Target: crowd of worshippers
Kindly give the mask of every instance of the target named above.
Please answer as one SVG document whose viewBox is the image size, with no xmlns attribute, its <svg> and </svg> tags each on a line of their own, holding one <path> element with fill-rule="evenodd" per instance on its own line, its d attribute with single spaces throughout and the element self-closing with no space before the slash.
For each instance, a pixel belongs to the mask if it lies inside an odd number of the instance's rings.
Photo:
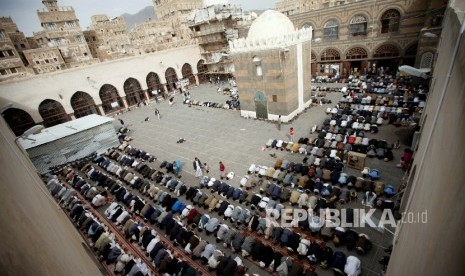
<svg viewBox="0 0 465 276">
<path fill-rule="evenodd" d="M 156 211 L 150 215 L 151 220 L 158 221 L 159 216 L 167 215 L 168 219 L 173 217 L 173 210 L 183 212 L 191 218 L 187 223 L 211 234 L 215 234 L 222 243 L 230 246 L 236 252 L 242 252 L 242 246 L 246 237 L 232 227 L 236 233 L 224 242 L 221 229 L 230 228 L 226 223 L 221 224 L 219 219 L 211 216 L 213 211 L 217 211 L 219 216 L 232 221 L 238 225 L 248 225 L 250 230 L 261 234 L 268 234 L 268 238 L 276 241 L 297 255 L 308 259 L 309 263 L 319 263 L 324 267 L 330 266 L 334 269 L 349 270 L 353 262 L 337 262 L 333 260 L 333 256 L 339 256 L 340 253 L 334 255 L 331 248 L 321 246 L 317 243 L 311 242 L 289 228 L 283 228 L 267 222 L 265 218 L 260 217 L 249 210 L 238 205 L 234 206 L 222 197 L 233 200 L 250 205 L 259 210 L 264 210 L 278 204 L 274 200 L 265 198 L 258 194 L 249 194 L 245 191 L 239 195 L 228 197 L 231 192 L 231 187 L 227 188 L 224 182 L 219 185 L 217 190 L 215 191 L 217 181 L 212 181 L 210 195 L 201 188 L 189 187 L 179 180 L 161 172 L 148 168 L 147 164 L 139 163 L 134 169 L 143 172 L 151 178 L 155 176 L 155 183 L 144 180 L 142 185 L 137 185 L 137 177 L 130 179 L 126 177 L 120 178 L 119 184 L 114 184 L 108 188 L 115 196 L 117 200 L 124 201 L 129 191 L 122 186 L 126 185 L 135 188 L 159 202 L 163 211 L 160 213 Z M 371 245 L 366 235 L 357 233 L 349 229 L 336 230 L 330 227 L 323 229 L 314 229 L 314 234 L 318 233 L 327 240 L 334 240 L 338 246 L 344 244 L 350 249 L 357 248 L 358 252 L 363 254 L 369 250 Z M 280 265 L 282 270 L 291 269 L 294 265 L 297 272 L 303 268 L 297 263 L 287 267 L 289 260 L 285 258 L 286 262 L 280 260 L 284 257 L 277 253 L 265 255 L 275 257 L 265 260 L 258 259 L 271 269 L 277 269 Z M 119 165 L 102 156 L 98 156 L 93 159 L 108 172 L 117 175 Z M 81 168 L 99 183 L 115 183 L 110 180 L 103 180 L 105 173 L 96 172 L 95 168 L 89 166 Z M 210 215 L 202 214 L 196 209 L 179 201 L 179 196 L 184 196 L 194 204 L 207 209 Z M 147 204 L 141 199 L 134 204 L 135 211 L 140 213 Z M 301 191 L 293 192 L 292 198 L 298 198 L 295 203 L 303 201 L 300 195 L 305 194 Z M 256 240 L 258 248 L 256 256 L 264 256 L 259 249 L 265 246 Z M 354 257 L 357 264 L 353 267 L 360 268 L 360 262 Z M 118 158 L 113 151 L 108 155 Z M 302 229 L 309 229 L 302 223 Z M 307 244 L 313 244 L 311 251 Z M 301 275 L 299 273 L 282 275 Z M 344 268 L 347 263 L 349 268 Z M 161 187 L 167 187 L 166 191 Z M 218 197 L 212 193 L 218 193 Z M 247 252 L 248 247 L 244 246 Z M 203 178 L 203 183 L 207 182 Z M 273 266 L 269 266 L 274 261 Z M 149 171 L 153 171 L 152 175 Z"/>
<path fill-rule="evenodd" d="M 70 216 L 77 228 L 85 233 L 89 239 L 92 247 L 98 256 L 108 265 L 114 264 L 114 273 L 126 275 L 154 275 L 150 272 L 150 268 L 139 258 L 135 256 L 115 239 L 115 233 L 109 232 L 109 227 L 92 213 L 76 195 L 77 191 L 88 200 L 92 197 L 89 193 L 88 183 L 72 169 L 65 168 L 61 172 L 72 187 L 68 188 L 64 185 L 60 183 L 56 175 L 52 175 L 48 178 L 47 187 L 53 196 L 59 200 L 60 205 L 68 211 Z M 112 202 L 106 210 L 104 214 L 108 219 L 121 228 L 126 239 L 131 242 L 138 242 L 141 247 L 150 257 L 156 267 L 158 272 L 173 275 L 196 275 L 196 271 L 186 262 L 176 256 L 160 238 L 157 232 L 149 227 L 142 223 L 122 206 L 116 202 Z M 91 205 L 96 206 L 95 202 L 99 200 L 99 196 L 107 196 L 105 191 L 94 196 Z M 134 201 L 131 201 L 128 205 L 132 211 L 135 208 Z M 154 248 L 159 248 L 155 253 Z"/>
<path fill-rule="evenodd" d="M 188 100 L 183 103 L 190 105 L 188 106 L 194 106 L 209 107 L 213 108 L 226 109 L 239 110 L 240 108 L 240 104 L 239 100 L 231 99 L 226 101 L 226 103 L 208 102 L 194 100 L 192 101 Z"/>
<path fill-rule="evenodd" d="M 327 109 L 327 113 L 331 116 L 324 120 L 322 124 L 313 126 L 311 133 L 318 132 L 318 136 L 311 138 L 303 137 L 296 143 L 288 142 L 277 139 L 269 139 L 265 146 L 310 155 L 319 158 L 326 156 L 334 158 L 338 157 L 344 160 L 347 153 L 351 151 L 367 154 L 368 157 L 376 157 L 385 161 L 389 161 L 393 160 L 393 156 L 392 149 L 396 146 L 383 140 L 374 139 L 370 139 L 367 134 L 372 133 L 377 133 L 380 126 L 384 124 L 384 118 L 390 114 L 402 116 L 403 108 L 395 108 L 391 109 L 383 105 L 379 105 L 373 106 L 369 105 L 341 103 L 335 107 Z M 404 118 L 404 122 L 408 121 Z"/>
</svg>

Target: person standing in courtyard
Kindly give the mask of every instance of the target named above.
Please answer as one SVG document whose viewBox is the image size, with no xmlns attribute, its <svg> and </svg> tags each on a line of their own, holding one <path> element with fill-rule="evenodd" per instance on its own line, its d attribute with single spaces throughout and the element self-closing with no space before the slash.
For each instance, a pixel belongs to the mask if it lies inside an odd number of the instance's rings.
<svg viewBox="0 0 465 276">
<path fill-rule="evenodd" d="M 277 126 L 279 132 L 281 128 L 281 116 L 280 114 L 277 121 Z"/>
<path fill-rule="evenodd" d="M 224 179 L 225 175 L 225 167 L 223 163 L 221 162 L 223 161 L 219 161 L 219 165 L 220 177 L 222 179 Z"/>
<path fill-rule="evenodd" d="M 193 162 L 193 166 L 195 171 L 195 176 L 198 178 L 203 176 L 203 175 L 201 162 L 196 156 Z"/>
<path fill-rule="evenodd" d="M 290 138 L 290 142 L 294 142 L 294 130 L 291 126 L 289 134 Z"/>
<path fill-rule="evenodd" d="M 155 112 L 155 117 L 156 115 L 159 121 L 160 119 L 160 113 L 158 109 L 155 109 L 154 114 Z"/>
<path fill-rule="evenodd" d="M 153 90 L 152 93 L 154 96 L 155 102 L 158 103 L 158 100 L 159 90 L 155 89 L 157 90 Z"/>
</svg>

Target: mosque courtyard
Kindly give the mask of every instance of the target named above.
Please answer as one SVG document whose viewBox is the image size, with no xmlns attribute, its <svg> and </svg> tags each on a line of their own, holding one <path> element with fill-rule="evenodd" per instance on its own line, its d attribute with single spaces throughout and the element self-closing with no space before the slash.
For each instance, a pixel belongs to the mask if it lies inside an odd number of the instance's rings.
<svg viewBox="0 0 465 276">
<path fill-rule="evenodd" d="M 279 151 L 275 149 L 264 148 L 266 142 L 270 139 L 288 140 L 289 128 L 295 128 L 295 142 L 301 137 L 316 137 L 317 134 L 310 134 L 311 128 L 315 125 L 321 124 L 327 116 L 326 109 L 335 106 L 342 96 L 338 91 L 326 94 L 333 104 L 313 105 L 291 122 L 282 124 L 279 131 L 275 123 L 261 120 L 247 119 L 240 116 L 240 111 L 187 105 L 182 103 L 181 95 L 174 94 L 175 104 L 170 106 L 167 101 L 153 102 L 147 106 L 143 106 L 117 116 L 114 118 L 122 119 L 130 131 L 128 135 L 133 137 L 132 146 L 146 151 L 157 157 L 154 168 L 158 168 L 161 162 L 181 160 L 182 164 L 181 180 L 189 186 L 199 184 L 199 179 L 195 175 L 192 163 L 196 157 L 211 167 L 208 176 L 219 178 L 219 160 L 225 164 L 227 172 L 234 172 L 235 178 L 225 181 L 236 188 L 251 164 L 273 167 L 277 158 L 286 159 L 292 162 L 301 163 L 304 155 L 287 151 Z M 367 158 L 366 166 L 380 170 L 382 182 L 393 185 L 397 189 L 403 181 L 404 172 L 396 166 L 407 143 L 408 130 L 385 124 L 377 134 L 367 134 L 369 138 L 383 139 L 390 143 L 401 140 L 401 148 L 393 150 L 395 160 L 388 162 L 374 158 Z M 384 230 L 367 227 L 356 229 L 360 233 L 369 234 L 374 247 L 367 255 L 357 256 L 361 260 L 363 275 L 379 275 L 382 269 L 378 261 L 386 254 L 384 250 L 391 244 L 395 230 L 388 227 Z M 191 100 L 206 101 L 224 103 L 230 97 L 217 92 L 217 86 L 206 84 L 190 89 Z M 359 198 L 344 205 L 339 204 L 337 208 L 362 208 L 360 192 Z M 250 263 L 249 272 L 264 275 L 264 271 L 255 264 Z M 343 171 L 350 175 L 361 176 L 361 171 L 345 167 Z M 348 256 L 354 254 L 343 247 L 335 248 L 329 241 L 326 243 L 334 249 L 344 251 Z M 332 275 L 331 270 L 323 270 L 318 267 L 317 272 L 321 275 Z M 158 120 L 154 113 L 155 108 L 160 111 L 162 119 Z M 118 120 L 113 121 L 117 129 L 121 126 Z M 375 216 L 380 217 L 381 211 L 377 209 Z M 180 138 L 184 138 L 186 142 L 176 143 Z M 258 186 L 251 191 L 258 192 Z M 276 154 L 275 158 L 269 154 Z"/>
</svg>

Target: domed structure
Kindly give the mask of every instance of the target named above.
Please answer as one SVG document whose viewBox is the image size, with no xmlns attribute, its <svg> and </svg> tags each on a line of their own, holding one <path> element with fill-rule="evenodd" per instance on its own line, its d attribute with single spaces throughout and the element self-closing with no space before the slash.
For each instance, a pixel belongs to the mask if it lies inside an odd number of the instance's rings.
<svg viewBox="0 0 465 276">
<path fill-rule="evenodd" d="M 279 37 L 290 34 L 295 32 L 294 26 L 290 19 L 285 15 L 277 11 L 273 10 L 266 10 L 254 21 L 249 30 L 247 40 L 260 40 L 272 38 Z"/>
<path fill-rule="evenodd" d="M 204 0 L 203 3 L 204 3 L 204 7 L 208 7 L 214 5 L 225 5 L 229 4 L 228 0 Z"/>
</svg>

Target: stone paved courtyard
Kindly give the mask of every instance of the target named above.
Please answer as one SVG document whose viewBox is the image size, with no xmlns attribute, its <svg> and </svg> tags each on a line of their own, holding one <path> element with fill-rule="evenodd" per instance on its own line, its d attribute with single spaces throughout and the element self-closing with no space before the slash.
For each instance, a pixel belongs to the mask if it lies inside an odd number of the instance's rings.
<svg viewBox="0 0 465 276">
<path fill-rule="evenodd" d="M 280 132 L 274 123 L 240 117 L 240 111 L 194 106 L 190 107 L 181 103 L 182 99 L 180 95 L 175 95 L 175 103 L 172 107 L 165 101 L 144 106 L 117 116 L 123 120 L 130 130 L 129 135 L 133 137 L 132 145 L 145 150 L 155 155 L 159 161 L 172 161 L 180 159 L 183 165 L 182 180 L 186 183 L 197 184 L 198 180 L 194 176 L 192 163 L 195 157 L 206 163 L 210 166 L 210 177 L 219 177 L 219 160 L 223 161 L 227 171 L 233 171 L 236 177 L 226 182 L 237 187 L 242 176 L 246 174 L 251 163 L 268 166 L 273 166 L 276 160 L 269 154 L 274 153 L 279 158 L 297 162 L 302 162 L 304 155 L 270 149 L 263 150 L 266 141 L 271 138 L 288 140 L 287 135 L 291 126 L 295 129 L 295 140 L 308 136 L 313 125 L 321 123 L 327 116 L 325 112 L 327 107 L 334 106 L 341 97 L 341 93 L 329 93 L 327 97 L 334 103 L 321 106 L 314 106 L 307 110 L 291 123 L 282 124 Z M 352 252 L 347 252 L 344 246 L 336 249 L 345 252 L 348 256 L 355 254 L 362 262 L 363 275 L 379 275 L 382 268 L 378 261 L 385 254 L 384 249 L 388 247 L 392 240 L 394 229 L 388 229 L 384 231 L 370 228 L 365 228 L 359 232 L 366 233 L 372 238 L 373 248 L 369 255 L 359 256 Z M 396 188 L 401 185 L 404 174 L 396 165 L 405 145 L 401 145 L 401 149 L 393 150 L 395 160 L 387 163 L 377 159 L 368 159 L 366 165 L 371 168 L 378 168 L 381 172 L 381 180 L 387 184 L 392 184 Z M 203 85 L 191 89 L 191 100 L 197 100 L 224 103 L 230 97 L 217 92 L 217 86 Z M 370 138 L 385 139 L 388 143 L 392 143 L 399 139 L 406 144 L 406 129 L 396 128 L 391 125 L 381 126 L 379 134 L 368 134 Z M 345 205 L 346 207 L 361 208 L 360 199 Z M 361 176 L 360 172 L 346 167 L 344 171 L 350 175 Z M 264 271 L 252 266 L 249 272 L 264 275 Z M 332 275 L 330 270 L 325 271 L 319 268 L 317 272 L 321 275 Z M 158 108 L 161 114 L 161 121 L 154 114 L 154 108 Z M 183 143 L 175 143 L 181 137 L 187 140 Z M 119 126 L 119 122 L 115 119 L 115 126 Z M 149 117 L 150 121 L 144 121 L 145 117 Z M 377 210 L 376 215 L 380 216 L 381 212 Z"/>
</svg>

